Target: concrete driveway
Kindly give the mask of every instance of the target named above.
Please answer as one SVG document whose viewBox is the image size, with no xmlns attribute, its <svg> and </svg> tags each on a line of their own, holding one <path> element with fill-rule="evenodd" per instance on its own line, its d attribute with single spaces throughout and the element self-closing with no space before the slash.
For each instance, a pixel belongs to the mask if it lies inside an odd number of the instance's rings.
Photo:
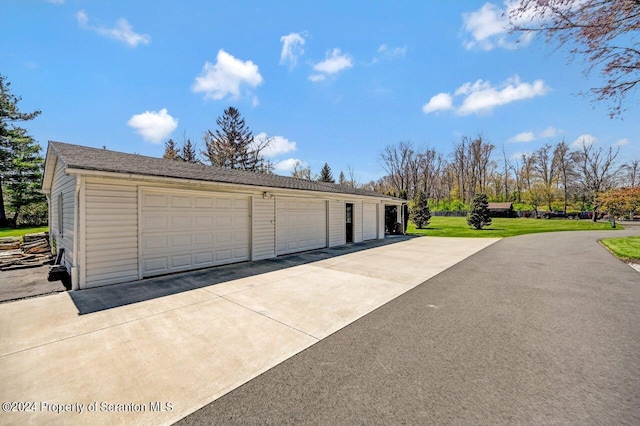
<svg viewBox="0 0 640 426">
<path fill-rule="evenodd" d="M 276 425 L 640 425 L 640 275 L 597 243 L 600 238 L 640 235 L 640 229 L 623 231 L 565 232 L 525 235 L 501 240 L 416 287 L 364 317 L 180 421 L 176 426 L 269 424 Z"/>
<path fill-rule="evenodd" d="M 495 239 L 425 238 L 398 239 L 323 250 L 265 261 L 156 278 L 137 283 L 61 294 L 0 305 L 0 399 L 4 404 L 0 419 L 1 424 L 47 423 L 116 424 L 169 424 L 191 413 L 482 249 L 494 243 Z"/>
</svg>

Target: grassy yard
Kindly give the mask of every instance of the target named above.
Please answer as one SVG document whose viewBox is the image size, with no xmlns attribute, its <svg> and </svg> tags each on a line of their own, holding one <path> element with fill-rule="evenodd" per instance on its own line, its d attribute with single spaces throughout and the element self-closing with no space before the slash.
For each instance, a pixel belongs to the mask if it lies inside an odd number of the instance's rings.
<svg viewBox="0 0 640 426">
<path fill-rule="evenodd" d="M 602 239 L 601 243 L 611 251 L 617 257 L 622 259 L 640 261 L 640 236 L 632 236 L 634 237 L 618 238 L 612 238 Z"/>
<path fill-rule="evenodd" d="M 0 238 L 3 237 L 15 236 L 18 237 L 28 234 L 35 233 L 44 232 L 48 231 L 48 226 L 42 227 L 34 227 L 16 228 L 18 229 L 10 228 L 0 228 Z"/>
<path fill-rule="evenodd" d="M 406 232 L 411 235 L 420 235 L 450 237 L 485 237 L 489 238 L 506 237 L 533 233 L 580 230 L 613 230 L 608 222 L 602 221 L 594 223 L 589 220 L 549 219 L 537 219 L 517 218 L 513 219 L 503 218 L 493 218 L 490 226 L 481 230 L 470 229 L 464 217 L 438 217 L 434 216 L 426 229 L 417 229 L 411 222 Z M 624 229 L 618 224 L 616 229 Z"/>
</svg>

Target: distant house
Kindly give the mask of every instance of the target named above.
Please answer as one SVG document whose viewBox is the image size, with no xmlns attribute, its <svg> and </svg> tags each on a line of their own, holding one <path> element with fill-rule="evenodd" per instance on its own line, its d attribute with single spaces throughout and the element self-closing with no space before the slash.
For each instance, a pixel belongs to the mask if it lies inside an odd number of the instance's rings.
<svg viewBox="0 0 640 426">
<path fill-rule="evenodd" d="M 508 202 L 504 202 L 500 203 L 488 203 L 488 209 L 491 217 L 506 217 L 510 218 L 516 216 L 513 208 L 513 204 Z"/>
<path fill-rule="evenodd" d="M 43 190 L 49 201 L 49 219 L 52 248 L 65 250 L 61 262 L 71 275 L 73 290 L 126 282 L 164 274 L 226 264 L 272 258 L 284 254 L 385 238 L 385 213 L 396 211 L 397 222 L 402 222 L 401 210 L 407 201 L 370 191 L 328 183 L 269 174 L 226 169 L 50 141 L 46 157 Z"/>
</svg>

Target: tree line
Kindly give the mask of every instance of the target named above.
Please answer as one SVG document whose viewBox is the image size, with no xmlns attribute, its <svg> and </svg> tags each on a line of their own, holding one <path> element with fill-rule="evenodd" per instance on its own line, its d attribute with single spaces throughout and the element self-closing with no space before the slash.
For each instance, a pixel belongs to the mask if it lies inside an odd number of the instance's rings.
<svg viewBox="0 0 640 426">
<path fill-rule="evenodd" d="M 600 206 L 597 195 L 612 188 L 622 186 L 635 186 L 639 184 L 640 160 L 634 160 L 622 164 L 618 163 L 619 148 L 598 146 L 584 139 L 574 148 L 562 140 L 553 145 L 548 143 L 531 153 L 522 154 L 516 158 L 508 157 L 503 147 L 500 152 L 480 135 L 474 138 L 463 136 L 448 155 L 431 148 L 418 148 L 408 141 L 385 146 L 379 157 L 387 174 L 372 185 L 380 192 L 411 200 L 423 191 L 433 208 L 444 210 L 462 210 L 468 207 L 477 194 L 486 194 L 489 200 L 495 202 L 509 202 L 525 204 L 537 212 L 538 208 L 566 212 L 570 208 L 580 210 L 597 210 Z"/>
</svg>

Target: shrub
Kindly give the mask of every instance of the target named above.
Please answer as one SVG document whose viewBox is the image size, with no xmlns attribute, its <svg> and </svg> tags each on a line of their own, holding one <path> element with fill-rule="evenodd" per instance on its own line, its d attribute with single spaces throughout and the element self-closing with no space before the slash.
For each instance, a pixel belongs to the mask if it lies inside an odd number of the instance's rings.
<svg viewBox="0 0 640 426">
<path fill-rule="evenodd" d="M 409 206 L 410 214 L 410 219 L 416 226 L 416 228 L 420 229 L 429 224 L 431 217 L 431 212 L 428 204 L 426 195 L 421 191 L 419 191 L 418 195 L 411 201 Z"/>
<path fill-rule="evenodd" d="M 471 210 L 467 217 L 467 222 L 469 226 L 479 230 L 486 226 L 491 225 L 491 218 L 489 214 L 488 205 L 488 200 L 486 194 L 477 194 L 474 198 Z"/>
</svg>

